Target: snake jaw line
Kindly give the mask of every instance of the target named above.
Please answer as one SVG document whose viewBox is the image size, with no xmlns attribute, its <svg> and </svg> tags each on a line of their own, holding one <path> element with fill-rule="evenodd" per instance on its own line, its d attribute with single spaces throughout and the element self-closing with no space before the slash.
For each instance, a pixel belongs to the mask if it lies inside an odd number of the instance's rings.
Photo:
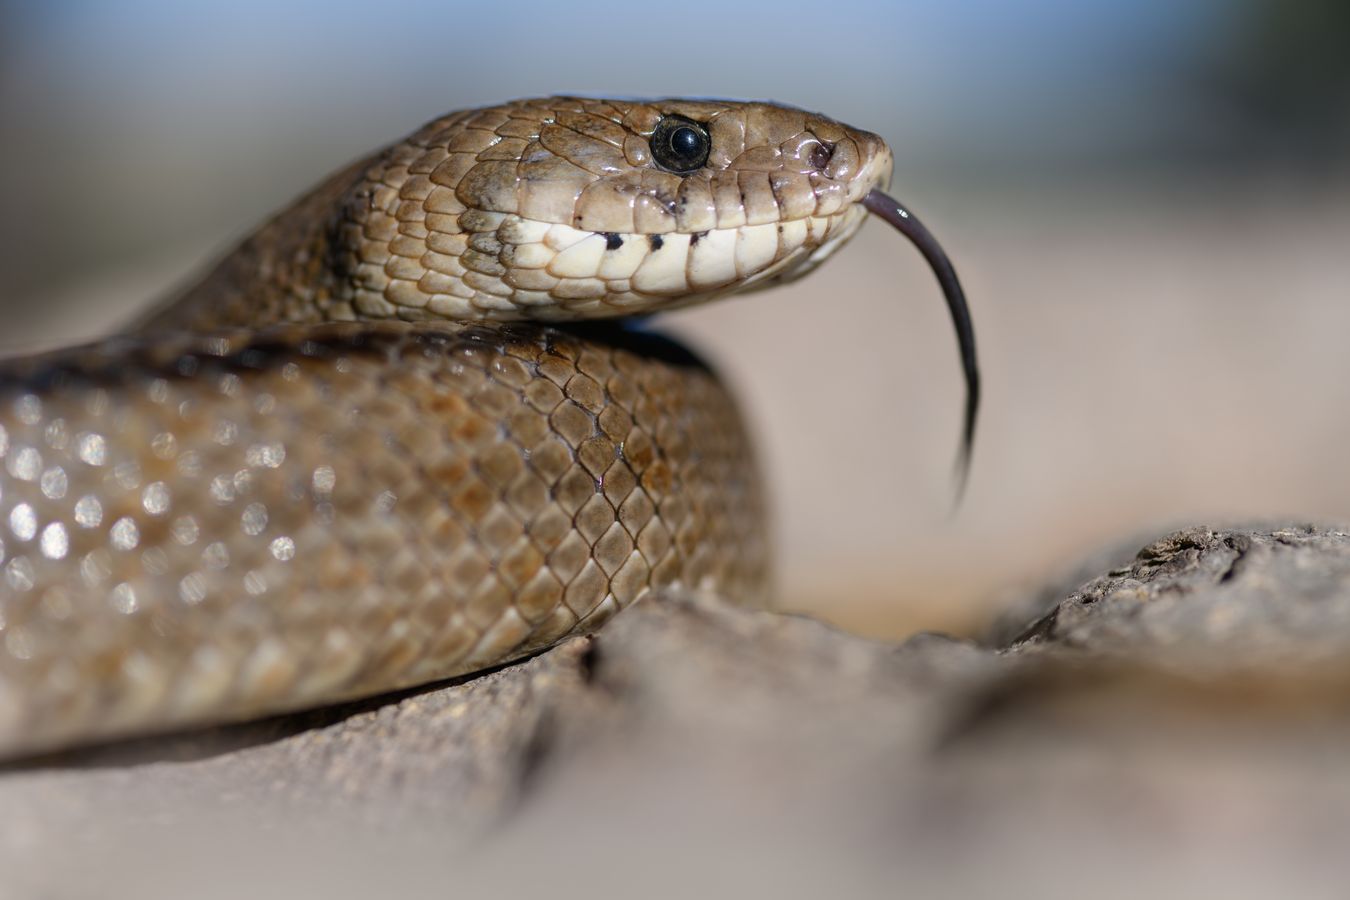
<svg viewBox="0 0 1350 900">
<path fill-rule="evenodd" d="M 968 481 L 981 389 L 973 325 L 965 295 L 951 261 L 932 233 L 907 208 L 879 189 L 873 188 L 861 201 L 866 209 L 884 220 L 903 234 L 916 246 L 932 269 L 941 287 L 949 309 L 957 337 L 962 367 L 967 389 L 961 443 L 956 462 L 956 480 L 955 502 L 959 504 Z"/>
</svg>

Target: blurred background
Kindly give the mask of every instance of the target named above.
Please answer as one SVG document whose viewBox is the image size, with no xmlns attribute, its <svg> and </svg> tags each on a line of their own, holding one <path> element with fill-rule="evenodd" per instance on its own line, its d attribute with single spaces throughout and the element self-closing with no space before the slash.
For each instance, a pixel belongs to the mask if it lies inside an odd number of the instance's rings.
<svg viewBox="0 0 1350 900">
<path fill-rule="evenodd" d="M 758 435 L 774 498 L 783 603 L 871 634 L 895 638 L 924 627 L 971 633 L 1010 597 L 1105 543 L 1187 524 L 1261 518 L 1350 520 L 1350 5 L 1341 0 L 953 0 L 635 4 L 386 2 L 0 2 L 0 350 L 12 352 L 100 335 L 189 277 L 274 209 L 336 167 L 448 110 L 543 93 L 764 97 L 815 109 L 886 136 L 898 155 L 893 189 L 944 241 L 968 288 L 979 336 L 987 394 L 969 493 L 953 517 L 951 472 L 962 398 L 955 346 L 938 289 L 916 252 L 876 223 L 818 274 L 790 288 L 674 315 L 666 324 L 697 344 L 735 384 Z"/>
</svg>

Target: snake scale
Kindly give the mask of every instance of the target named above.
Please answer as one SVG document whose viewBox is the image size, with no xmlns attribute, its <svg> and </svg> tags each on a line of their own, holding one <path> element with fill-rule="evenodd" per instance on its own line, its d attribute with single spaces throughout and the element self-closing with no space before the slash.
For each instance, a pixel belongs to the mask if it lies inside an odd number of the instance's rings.
<svg viewBox="0 0 1350 900">
<path fill-rule="evenodd" d="M 731 396 L 708 368 L 677 343 L 601 321 L 677 307 L 797 278 L 822 263 L 875 212 L 912 237 L 936 268 L 957 325 L 968 384 L 965 448 L 968 452 L 978 394 L 970 321 L 952 268 L 922 226 L 885 194 L 893 156 L 880 137 L 798 109 L 764 103 L 683 100 L 623 101 L 554 97 L 452 113 L 335 175 L 260 228 L 198 284 L 121 335 L 96 344 L 0 362 L 0 755 L 11 758 L 97 741 L 269 715 L 393 690 L 492 667 L 598 627 L 618 611 L 661 589 L 708 591 L 749 604 L 764 599 L 768 569 L 763 495 L 749 440 Z"/>
</svg>

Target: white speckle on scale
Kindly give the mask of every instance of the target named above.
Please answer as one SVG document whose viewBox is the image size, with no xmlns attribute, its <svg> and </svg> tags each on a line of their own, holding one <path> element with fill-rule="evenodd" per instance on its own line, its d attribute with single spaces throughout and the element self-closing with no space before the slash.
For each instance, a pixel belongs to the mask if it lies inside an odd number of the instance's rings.
<svg viewBox="0 0 1350 900">
<path fill-rule="evenodd" d="M 25 446 L 19 448 L 6 459 L 7 469 L 12 476 L 23 481 L 33 481 L 38 478 L 42 467 L 42 458 L 40 452 L 34 448 Z"/>
<path fill-rule="evenodd" d="M 40 399 L 34 394 L 25 394 L 16 401 L 15 410 L 17 418 L 26 425 L 36 425 L 42 417 L 42 405 Z"/>
<path fill-rule="evenodd" d="M 286 562 L 294 558 L 296 549 L 294 540 L 287 536 L 276 537 L 271 543 L 270 548 L 273 557 L 279 561 Z"/>
<path fill-rule="evenodd" d="M 194 517 L 190 515 L 184 515 L 174 520 L 171 530 L 174 538 L 180 545 L 189 546 L 198 540 L 200 529 Z"/>
<path fill-rule="evenodd" d="M 65 497 L 68 487 L 68 479 L 63 467 L 55 466 L 44 471 L 40 480 L 40 489 L 45 497 L 52 500 L 58 500 Z"/>
<path fill-rule="evenodd" d="M 102 435 L 95 433 L 82 433 L 77 440 L 77 455 L 85 463 L 92 466 L 102 466 L 106 461 L 106 441 Z"/>
<path fill-rule="evenodd" d="M 312 478 L 312 486 L 315 493 L 325 495 L 331 493 L 335 485 L 336 477 L 335 471 L 331 466 L 321 465 L 314 470 Z"/>
<path fill-rule="evenodd" d="M 163 515 L 168 512 L 171 504 L 171 491 L 166 483 L 158 481 L 152 483 L 145 488 L 142 495 L 142 505 L 146 512 L 155 516 Z"/>
<path fill-rule="evenodd" d="M 75 506 L 75 521 L 81 526 L 87 528 L 95 528 L 101 524 L 103 513 L 101 503 L 95 495 L 85 495 L 78 500 Z"/>
<path fill-rule="evenodd" d="M 64 525 L 58 521 L 49 524 L 43 529 L 40 540 L 40 548 L 44 556 L 53 560 L 63 559 L 68 554 L 69 544 L 68 536 Z"/>
<path fill-rule="evenodd" d="M 37 533 L 37 519 L 36 514 L 32 506 L 26 503 L 20 503 L 12 509 L 9 516 L 9 523 L 11 530 L 20 541 L 30 541 Z"/>
<path fill-rule="evenodd" d="M 218 571 L 227 568 L 229 564 L 229 552 L 227 546 L 221 542 L 214 542 L 206 546 L 202 553 L 203 565 L 209 569 Z"/>
<path fill-rule="evenodd" d="M 110 531 L 110 538 L 114 548 L 124 551 L 129 551 L 138 546 L 140 539 L 139 529 L 135 521 L 129 517 L 122 517 L 115 522 Z"/>
<path fill-rule="evenodd" d="M 265 504 L 255 502 L 250 504 L 244 509 L 241 519 L 241 524 L 245 533 L 251 536 L 260 535 L 265 529 L 268 522 L 268 512 Z"/>
<path fill-rule="evenodd" d="M 110 601 L 114 609 L 119 612 L 128 615 L 135 612 L 138 608 L 138 599 L 134 589 L 129 583 L 123 582 L 114 587 L 110 596 Z"/>
<path fill-rule="evenodd" d="M 278 442 L 254 444 L 246 450 L 246 461 L 252 466 L 270 468 L 278 468 L 284 460 L 286 454 L 284 445 Z"/>
<path fill-rule="evenodd" d="M 31 561 L 25 556 L 17 556 L 8 563 L 5 568 L 5 581 L 14 591 L 23 592 L 30 591 L 36 582 L 36 577 Z"/>
<path fill-rule="evenodd" d="M 198 572 L 191 572 L 179 581 L 179 598 L 188 605 L 196 605 L 206 598 L 207 590 L 207 582 L 205 576 Z"/>
</svg>

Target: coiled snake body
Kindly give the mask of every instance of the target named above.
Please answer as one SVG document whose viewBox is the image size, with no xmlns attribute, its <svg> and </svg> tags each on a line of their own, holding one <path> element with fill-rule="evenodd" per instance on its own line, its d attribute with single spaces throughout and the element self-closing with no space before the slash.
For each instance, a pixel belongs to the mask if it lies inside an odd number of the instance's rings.
<svg viewBox="0 0 1350 900">
<path fill-rule="evenodd" d="M 244 719 L 397 689 L 493 666 L 593 628 L 658 589 L 708 590 L 745 603 L 763 598 L 767 567 L 761 487 L 736 406 L 712 373 L 676 344 L 612 327 L 543 324 L 651 312 L 801 276 L 854 234 L 869 210 L 908 217 L 882 194 L 893 160 L 881 138 L 799 110 L 759 103 L 547 98 L 452 114 L 335 176 L 258 231 L 199 284 L 129 333 L 96 345 L 6 362 L 0 368 L 0 755 L 13 756 L 139 733 Z M 968 321 L 953 300 L 968 366 L 974 372 Z"/>
</svg>

